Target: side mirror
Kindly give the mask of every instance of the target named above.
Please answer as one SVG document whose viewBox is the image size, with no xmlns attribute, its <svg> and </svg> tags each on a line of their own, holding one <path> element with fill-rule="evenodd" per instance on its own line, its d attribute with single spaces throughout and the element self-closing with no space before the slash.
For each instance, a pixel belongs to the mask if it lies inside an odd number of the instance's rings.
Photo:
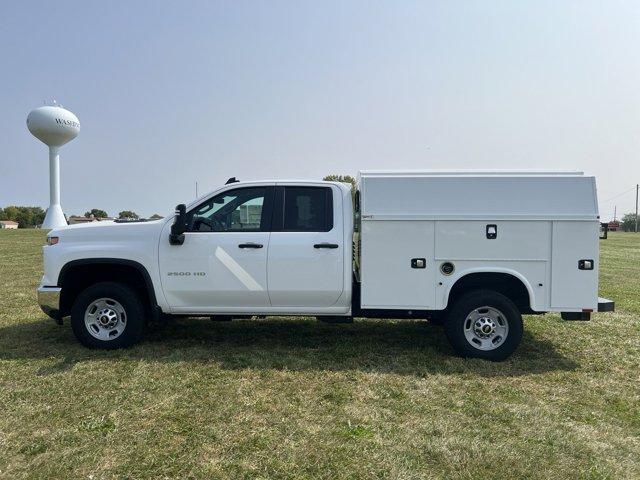
<svg viewBox="0 0 640 480">
<path fill-rule="evenodd" d="M 169 241 L 171 245 L 182 245 L 184 242 L 184 233 L 187 229 L 186 218 L 186 206 L 182 204 L 177 205 L 175 210 L 176 216 L 173 224 L 171 228 L 171 232 L 169 236 Z"/>
</svg>

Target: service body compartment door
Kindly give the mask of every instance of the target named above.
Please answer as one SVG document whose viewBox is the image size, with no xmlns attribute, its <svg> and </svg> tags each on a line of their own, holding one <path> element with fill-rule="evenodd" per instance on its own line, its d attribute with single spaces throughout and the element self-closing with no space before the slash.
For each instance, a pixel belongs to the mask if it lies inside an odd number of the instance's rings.
<svg viewBox="0 0 640 480">
<path fill-rule="evenodd" d="M 382 309 L 433 309 L 435 304 L 435 284 L 436 266 L 434 260 L 434 221 L 371 220 L 363 219 L 361 239 L 361 308 Z M 421 268 L 420 259 L 425 261 L 424 268 Z"/>
<path fill-rule="evenodd" d="M 597 312 L 598 303 L 599 231 L 599 221 L 553 221 L 552 247 L 551 308 L 556 311 L 580 311 L 584 309 L 592 309 Z M 593 261 L 592 265 L 588 264 L 580 266 L 581 261 Z"/>
<path fill-rule="evenodd" d="M 490 219 L 486 221 L 459 220 L 441 221 L 436 222 L 435 255 L 439 261 L 450 261 L 473 260 L 486 261 L 485 265 L 496 260 L 505 261 L 548 261 L 550 254 L 551 222 L 547 221 L 496 221 Z M 495 228 L 495 235 L 491 239 L 487 232 L 491 228 Z"/>
</svg>

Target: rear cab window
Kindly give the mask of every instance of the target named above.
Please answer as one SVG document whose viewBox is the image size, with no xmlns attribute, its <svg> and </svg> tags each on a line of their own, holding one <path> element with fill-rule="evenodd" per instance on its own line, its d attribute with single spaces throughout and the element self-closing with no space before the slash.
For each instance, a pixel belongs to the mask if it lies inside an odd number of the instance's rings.
<svg viewBox="0 0 640 480">
<path fill-rule="evenodd" d="M 287 186 L 279 187 L 276 196 L 277 211 L 274 217 L 274 231 L 299 232 L 327 232 L 333 230 L 333 193 L 330 187 Z"/>
</svg>

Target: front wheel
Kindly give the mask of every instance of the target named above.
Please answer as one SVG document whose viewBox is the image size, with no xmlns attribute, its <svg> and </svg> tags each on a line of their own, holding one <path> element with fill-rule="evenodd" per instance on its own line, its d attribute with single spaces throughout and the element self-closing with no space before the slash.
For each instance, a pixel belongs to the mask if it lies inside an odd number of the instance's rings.
<svg viewBox="0 0 640 480">
<path fill-rule="evenodd" d="M 126 284 L 112 282 L 100 282 L 89 287 L 79 294 L 74 303 L 71 312 L 71 326 L 76 337 L 85 347 L 101 349 L 114 349 L 127 347 L 139 341 L 143 335 L 144 327 L 144 307 L 137 292 Z"/>
<path fill-rule="evenodd" d="M 518 309 L 510 299 L 499 293 L 488 290 L 478 290 L 466 294 L 456 301 L 449 314 L 445 326 L 445 332 L 453 348 L 460 356 L 481 358 L 493 361 L 502 361 L 512 354 L 521 342 L 523 331 L 522 317 Z"/>
</svg>

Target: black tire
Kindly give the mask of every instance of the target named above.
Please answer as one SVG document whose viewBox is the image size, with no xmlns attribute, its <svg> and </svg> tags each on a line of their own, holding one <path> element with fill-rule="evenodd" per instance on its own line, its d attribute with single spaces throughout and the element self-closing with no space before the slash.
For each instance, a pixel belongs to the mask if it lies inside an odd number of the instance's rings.
<svg viewBox="0 0 640 480">
<path fill-rule="evenodd" d="M 431 325 L 440 326 L 444 325 L 447 319 L 447 315 L 445 311 L 439 311 L 436 313 L 431 313 L 427 319 L 428 321 Z"/>
<path fill-rule="evenodd" d="M 125 284 L 114 282 L 100 282 L 89 287 L 79 294 L 74 303 L 71 310 L 71 323 L 74 334 L 81 344 L 88 348 L 101 349 L 115 349 L 128 347 L 138 342 L 143 336 L 145 324 L 145 309 L 138 293 L 132 288 Z M 104 298 L 113 300 L 121 305 L 125 315 L 115 315 L 119 323 L 122 319 L 123 326 L 117 329 L 117 336 L 112 339 L 100 339 L 90 333 L 89 328 L 85 323 L 85 314 L 89 306 L 95 301 Z M 120 311 L 119 307 L 113 307 Z"/>
<path fill-rule="evenodd" d="M 457 354 L 463 357 L 469 357 L 480 358 L 493 361 L 503 361 L 513 353 L 521 342 L 523 333 L 523 326 L 522 317 L 516 305 L 507 297 L 497 292 L 489 290 L 475 290 L 464 295 L 457 300 L 452 307 L 444 326 L 446 336 Z M 472 314 L 477 310 L 475 317 L 483 322 L 485 318 L 497 317 L 493 323 L 499 331 L 505 331 L 504 325 L 499 322 L 506 322 L 508 330 L 504 336 L 494 333 L 492 337 L 486 338 L 478 337 L 475 332 L 476 323 L 472 321 Z M 486 346 L 490 343 L 498 343 L 497 348 L 489 345 L 489 349 L 481 349 L 482 344 Z M 472 339 L 468 341 L 466 331 Z M 483 311 L 482 306 L 491 308 Z"/>
</svg>

